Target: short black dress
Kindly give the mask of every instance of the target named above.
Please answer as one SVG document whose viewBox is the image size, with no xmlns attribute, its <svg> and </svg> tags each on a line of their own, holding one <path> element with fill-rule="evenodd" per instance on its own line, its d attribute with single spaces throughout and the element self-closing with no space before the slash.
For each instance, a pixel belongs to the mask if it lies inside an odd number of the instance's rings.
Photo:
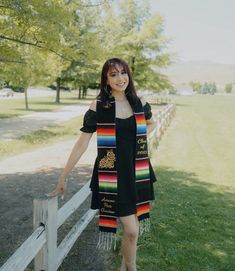
<svg viewBox="0 0 235 271">
<path fill-rule="evenodd" d="M 134 115 L 133 115 L 125 119 L 116 118 L 116 138 L 117 154 L 118 189 L 117 212 L 118 217 L 125 216 L 136 213 L 136 206 L 135 183 L 135 161 L 136 139 L 136 123 Z M 92 175 L 90 186 L 92 193 L 91 205 L 91 209 L 99 209 L 99 205 L 98 178 L 98 163 L 96 159 Z M 85 114 L 83 122 L 83 126 L 80 130 L 84 132 L 91 133 L 96 132 L 96 112 L 89 109 Z M 155 200 L 154 195 L 153 183 L 157 180 L 154 172 L 150 162 L 150 172 L 151 194 L 151 200 Z M 143 107 L 146 119 L 150 119 L 152 115 L 150 104 L 146 103 Z"/>
</svg>

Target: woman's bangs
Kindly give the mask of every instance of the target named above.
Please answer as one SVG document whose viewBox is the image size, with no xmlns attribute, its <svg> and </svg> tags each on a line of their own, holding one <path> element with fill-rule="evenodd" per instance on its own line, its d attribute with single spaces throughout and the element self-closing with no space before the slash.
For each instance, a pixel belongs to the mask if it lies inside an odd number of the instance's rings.
<svg viewBox="0 0 235 271">
<path fill-rule="evenodd" d="M 125 72 L 126 74 L 127 72 L 127 68 L 125 64 L 126 63 L 122 63 L 117 61 L 110 61 L 109 64 L 109 70 L 110 72 L 115 71 L 119 72 L 118 71 L 118 66 L 120 66 Z"/>
</svg>

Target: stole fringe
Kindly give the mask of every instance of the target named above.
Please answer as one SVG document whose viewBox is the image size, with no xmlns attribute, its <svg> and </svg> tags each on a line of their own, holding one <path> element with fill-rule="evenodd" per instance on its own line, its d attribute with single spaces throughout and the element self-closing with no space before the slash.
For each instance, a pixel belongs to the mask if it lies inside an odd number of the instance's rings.
<svg viewBox="0 0 235 271">
<path fill-rule="evenodd" d="M 116 250 L 116 247 L 117 237 L 116 233 L 109 232 L 99 231 L 99 239 L 96 248 L 101 249 L 107 250 L 111 250 L 112 246 L 114 246 L 114 250 Z"/>
<path fill-rule="evenodd" d="M 140 220 L 139 223 L 139 234 L 140 236 L 144 234 L 142 233 L 149 232 L 150 230 L 150 218 L 145 218 L 147 219 Z"/>
<path fill-rule="evenodd" d="M 109 232 L 99 231 L 99 239 L 96 248 L 101 249 L 107 250 L 111 250 L 113 245 L 114 249 L 115 250 L 116 250 L 117 236 L 117 234 L 115 233 Z M 140 220 L 139 223 L 139 235 L 142 236 L 145 232 L 149 232 L 150 230 L 150 218 L 145 218 L 147 219 Z"/>
</svg>

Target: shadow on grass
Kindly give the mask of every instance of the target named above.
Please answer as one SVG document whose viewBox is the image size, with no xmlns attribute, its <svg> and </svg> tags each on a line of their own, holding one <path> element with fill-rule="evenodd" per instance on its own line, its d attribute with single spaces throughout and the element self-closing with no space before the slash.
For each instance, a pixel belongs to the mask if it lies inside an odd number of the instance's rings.
<svg viewBox="0 0 235 271">
<path fill-rule="evenodd" d="M 226 186 L 209 184 L 205 182 L 200 182 L 194 173 L 179 171 L 164 167 L 158 167 L 157 170 L 158 181 L 155 185 L 155 190 L 156 200 L 152 202 L 151 223 L 151 232 L 139 239 L 138 244 L 138 250 L 137 263 L 140 271 L 161 270 L 199 270 L 228 271 L 235 270 L 235 189 Z"/>
<path fill-rule="evenodd" d="M 15 113 L 11 114 L 7 113 L 8 114 L 1 113 L 0 115 L 0 119 L 5 119 L 10 118 L 17 117 L 20 115 Z"/>
<path fill-rule="evenodd" d="M 194 173 L 179 171 L 164 167 L 157 167 L 157 174 L 158 180 L 155 184 L 156 200 L 151 203 L 151 232 L 139 238 L 138 245 L 137 265 L 139 271 L 175 270 L 185 271 L 191 270 L 195 271 L 199 270 L 228 271 L 235 270 L 235 258 L 234 254 L 235 248 L 235 189 L 230 187 L 214 185 L 201 182 Z M 17 174 L 0 175 L 0 186 L 1 190 L 0 205 L 0 225 L 1 229 L 0 240 L 0 266 L 9 257 L 32 232 L 33 200 L 53 190 L 61 169 L 50 168 L 29 174 L 15 173 Z M 91 270 L 101 271 L 112 270 L 113 263 L 117 258 L 116 266 L 120 266 L 120 239 L 117 252 L 98 251 L 95 247 L 98 235 L 97 218 L 95 218 L 79 238 L 59 269 L 64 271 Z M 59 207 L 68 200 L 90 179 L 92 167 L 83 165 L 74 169 L 70 176 L 64 201 L 59 200 Z M 69 230 L 90 206 L 90 198 L 88 198 L 81 207 L 59 230 L 58 239 L 58 244 Z"/>
<path fill-rule="evenodd" d="M 53 109 L 43 108 L 45 109 L 35 109 L 32 107 L 27 110 L 24 108 L 15 108 L 14 110 L 20 111 L 33 113 L 36 112 L 51 112 L 55 110 L 55 108 Z M 45 105 L 47 104 L 45 103 L 41 103 Z"/>
<path fill-rule="evenodd" d="M 72 101 L 74 102 L 64 102 L 66 101 L 61 102 L 58 104 L 54 101 L 35 101 L 31 102 L 29 106 L 30 107 L 27 111 L 25 108 L 15 108 L 14 110 L 20 111 L 31 112 L 50 112 L 58 110 L 62 109 L 61 108 L 61 106 L 66 106 L 83 105 L 87 105 L 89 101 L 92 101 L 92 99 L 76 100 L 78 99 L 72 98 L 66 98 L 66 100 Z M 34 108 L 35 105 L 40 106 L 38 105 L 47 106 L 53 106 L 53 108 L 41 108 L 43 109 L 38 108 Z M 4 114 L 3 115 L 4 117 Z"/>
<path fill-rule="evenodd" d="M 178 102 L 173 102 L 177 107 L 181 106 L 182 107 L 190 107 L 192 106 L 186 103 Z"/>
<path fill-rule="evenodd" d="M 0 204 L 0 226 L 1 230 L 0 237 L 0 267 L 33 232 L 33 199 L 42 197 L 54 189 L 62 169 L 48 168 L 43 169 L 32 173 L 20 173 L 0 175 L 0 187 L 1 191 Z M 104 266 L 109 266 L 113 263 L 112 252 L 103 254 L 104 252 L 96 250 L 96 245 L 98 241 L 98 221 L 95 217 L 87 227 L 75 243 L 73 247 L 58 270 L 64 271 L 93 270 L 101 271 L 106 270 Z M 90 165 L 79 165 L 79 167 L 74 168 L 69 177 L 69 181 L 64 200 L 58 198 L 59 208 L 67 202 L 85 183 L 89 182 L 93 167 Z M 90 195 L 76 212 L 59 228 L 58 233 L 58 245 L 68 232 L 90 207 Z M 29 265 L 29 271 L 33 266 L 33 261 Z"/>
</svg>

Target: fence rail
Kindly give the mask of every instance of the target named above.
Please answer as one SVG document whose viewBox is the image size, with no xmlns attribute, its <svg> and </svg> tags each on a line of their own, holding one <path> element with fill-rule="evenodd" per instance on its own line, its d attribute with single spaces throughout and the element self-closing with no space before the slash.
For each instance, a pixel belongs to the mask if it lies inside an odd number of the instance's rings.
<svg viewBox="0 0 235 271">
<path fill-rule="evenodd" d="M 24 271 L 24 270 L 34 258 L 34 271 L 39 271 L 43 270 L 50 271 L 56 271 L 59 267 L 80 235 L 97 213 L 97 210 L 89 209 L 73 227 L 57 247 L 57 230 L 80 206 L 91 193 L 88 182 L 65 204 L 58 210 L 58 197 L 49 198 L 34 199 L 34 231 L 31 235 L 15 252 L 0 269 L 0 271 Z M 149 138 L 149 147 L 150 155 L 152 154 L 152 150 L 157 147 L 163 134 L 175 113 L 175 104 L 169 104 L 158 111 L 156 118 L 157 126 L 151 134 Z"/>
<path fill-rule="evenodd" d="M 175 115 L 176 109 L 176 105 L 174 104 L 170 104 L 166 106 L 165 106 L 160 110 L 158 112 L 156 116 L 154 116 L 157 126 L 154 130 L 150 135 L 148 139 L 149 152 L 150 156 L 151 157 L 154 150 L 156 150 L 165 131 L 169 125 L 172 119 Z"/>
</svg>

